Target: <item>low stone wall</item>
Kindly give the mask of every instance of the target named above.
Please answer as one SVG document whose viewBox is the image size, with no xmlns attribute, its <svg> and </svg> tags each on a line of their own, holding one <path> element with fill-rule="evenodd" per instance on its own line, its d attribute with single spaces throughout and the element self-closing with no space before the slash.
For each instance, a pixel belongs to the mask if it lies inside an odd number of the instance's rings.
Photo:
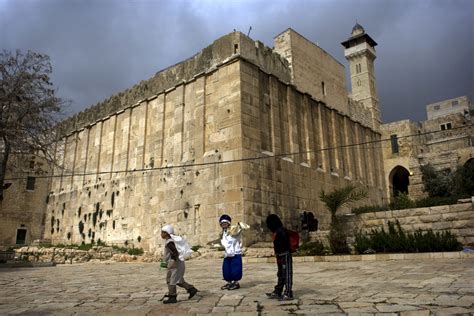
<svg viewBox="0 0 474 316">
<path fill-rule="evenodd" d="M 369 232 L 373 229 L 381 229 L 382 226 L 387 230 L 389 221 L 393 221 L 398 220 L 402 228 L 407 234 L 419 230 L 425 230 L 432 229 L 434 232 L 448 230 L 456 235 L 459 241 L 466 246 L 474 246 L 474 207 L 472 203 L 463 203 L 461 204 L 449 205 L 421 208 L 367 213 L 358 215 L 348 216 L 344 216 L 345 228 L 352 241 L 357 232 Z"/>
<path fill-rule="evenodd" d="M 38 262 L 53 262 L 57 264 L 68 264 L 89 262 L 94 260 L 101 261 L 132 262 L 154 262 L 159 261 L 160 257 L 149 254 L 138 256 L 114 252 L 111 247 L 98 247 L 87 251 L 83 250 L 59 248 L 53 247 L 49 248 L 27 247 L 23 247 L 15 250 L 15 261 Z"/>
<path fill-rule="evenodd" d="M 34 263 L 43 262 L 52 262 L 56 264 L 66 264 L 83 263 L 91 261 L 137 262 L 159 262 L 161 259 L 161 251 L 157 251 L 155 254 L 147 253 L 140 255 L 131 255 L 124 253 L 118 253 L 110 247 L 95 247 L 87 251 L 83 250 L 59 248 L 53 247 L 49 248 L 33 247 L 23 247 L 15 250 L 15 262 L 30 262 Z M 192 254 L 191 259 L 216 259 L 224 257 L 224 251 L 211 248 L 202 248 Z M 243 248 L 245 256 L 256 258 L 269 257 L 273 256 L 273 248 L 264 247 L 266 248 Z M 8 261 L 12 261 L 11 256 Z"/>
</svg>

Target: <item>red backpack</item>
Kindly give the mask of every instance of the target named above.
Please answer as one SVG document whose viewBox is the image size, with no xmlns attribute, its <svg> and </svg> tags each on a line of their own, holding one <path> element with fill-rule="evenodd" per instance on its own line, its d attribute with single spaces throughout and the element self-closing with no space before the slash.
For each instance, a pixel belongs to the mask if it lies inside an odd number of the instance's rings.
<svg viewBox="0 0 474 316">
<path fill-rule="evenodd" d="M 287 229 L 288 235 L 289 233 L 290 245 L 290 249 L 291 253 L 293 253 L 297 251 L 299 247 L 299 243 L 300 239 L 298 232 L 291 230 Z"/>
</svg>

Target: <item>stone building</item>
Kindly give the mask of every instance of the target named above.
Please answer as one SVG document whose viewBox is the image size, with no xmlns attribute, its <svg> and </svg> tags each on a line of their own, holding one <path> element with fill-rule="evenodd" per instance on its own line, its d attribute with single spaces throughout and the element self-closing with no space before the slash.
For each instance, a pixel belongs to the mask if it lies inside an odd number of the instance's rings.
<svg viewBox="0 0 474 316">
<path fill-rule="evenodd" d="M 11 154 L 4 183 L 4 198 L 0 203 L 0 249 L 15 246 L 30 244 L 36 240 L 41 240 L 44 234 L 48 190 L 50 179 L 47 177 L 49 168 L 47 164 L 41 159 L 34 155 L 20 156 Z"/>
<path fill-rule="evenodd" d="M 217 237 L 220 231 L 218 216 L 226 212 L 236 221 L 246 221 L 251 227 L 244 240 L 245 245 L 271 238 L 265 227 L 266 216 L 271 213 L 278 213 L 289 227 L 298 227 L 302 212 L 313 213 L 322 229 L 328 229 L 330 216 L 319 200 L 321 190 L 329 191 L 351 183 L 366 187 L 371 203 L 382 204 L 385 196 L 382 153 L 377 143 L 381 138 L 379 130 L 380 115 L 374 77 L 375 41 L 368 36 L 360 25 L 356 25 L 349 39 L 343 42 L 352 78 L 356 85 L 351 98 L 347 92 L 343 65 L 318 46 L 290 28 L 274 38 L 275 49 L 271 49 L 239 32 L 233 32 L 218 39 L 193 57 L 159 72 L 155 76 L 72 117 L 63 124 L 67 135 L 57 144 L 56 155 L 62 166 L 55 169 L 48 200 L 45 237 L 56 243 L 85 243 L 101 241 L 111 244 L 131 245 L 154 251 L 160 244 L 159 230 L 164 223 L 171 223 L 195 245 L 203 245 Z"/>
<path fill-rule="evenodd" d="M 416 199 L 426 196 L 422 182 L 420 166 L 428 163 L 441 172 L 452 172 L 459 166 L 468 163 L 474 163 L 474 108 L 467 96 L 459 97 L 430 104 L 426 106 L 427 120 L 420 122 L 404 120 L 381 125 L 382 138 L 389 141 L 383 142 L 383 149 L 385 176 L 387 184 L 387 195 L 392 197 L 401 192 L 408 193 L 411 198 Z"/>
</svg>

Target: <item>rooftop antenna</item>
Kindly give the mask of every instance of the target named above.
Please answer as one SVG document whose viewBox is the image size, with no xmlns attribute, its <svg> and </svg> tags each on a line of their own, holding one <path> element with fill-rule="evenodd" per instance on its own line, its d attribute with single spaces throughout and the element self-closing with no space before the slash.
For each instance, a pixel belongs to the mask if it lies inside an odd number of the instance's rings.
<svg viewBox="0 0 474 316">
<path fill-rule="evenodd" d="M 249 37 L 250 31 L 252 30 L 252 26 L 250 26 L 248 32 L 247 36 Z"/>
</svg>

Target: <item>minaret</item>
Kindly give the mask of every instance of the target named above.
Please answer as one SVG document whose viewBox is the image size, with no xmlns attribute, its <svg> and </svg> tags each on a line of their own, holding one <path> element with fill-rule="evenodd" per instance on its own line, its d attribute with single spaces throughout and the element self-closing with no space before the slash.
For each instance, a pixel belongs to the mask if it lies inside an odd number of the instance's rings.
<svg viewBox="0 0 474 316">
<path fill-rule="evenodd" d="M 345 48 L 344 52 L 346 58 L 349 62 L 352 91 L 352 99 L 361 102 L 370 111 L 372 118 L 372 125 L 374 129 L 378 131 L 381 121 L 378 96 L 377 96 L 375 75 L 374 68 L 374 62 L 376 55 L 375 46 L 378 44 L 367 34 L 362 26 L 357 23 L 352 30 L 351 37 L 347 40 L 341 43 Z"/>
</svg>

